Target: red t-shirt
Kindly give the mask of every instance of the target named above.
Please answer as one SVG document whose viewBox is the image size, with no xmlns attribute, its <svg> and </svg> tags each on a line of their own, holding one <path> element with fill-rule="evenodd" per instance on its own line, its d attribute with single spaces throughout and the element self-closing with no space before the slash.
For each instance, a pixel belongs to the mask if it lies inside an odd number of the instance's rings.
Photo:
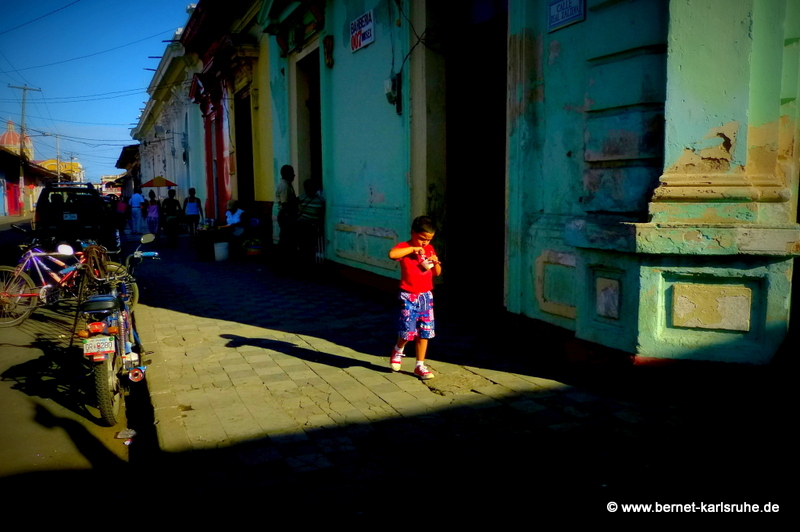
<svg viewBox="0 0 800 532">
<path fill-rule="evenodd" d="M 401 276 L 400 289 L 407 292 L 416 293 L 424 293 L 433 290 L 433 280 L 434 276 L 433 269 L 426 269 L 422 264 L 425 258 L 436 254 L 432 245 L 424 246 L 425 256 L 423 257 L 416 253 L 412 253 L 398 260 L 401 268 Z M 395 248 L 406 248 L 412 245 L 408 242 L 396 244 Z"/>
</svg>

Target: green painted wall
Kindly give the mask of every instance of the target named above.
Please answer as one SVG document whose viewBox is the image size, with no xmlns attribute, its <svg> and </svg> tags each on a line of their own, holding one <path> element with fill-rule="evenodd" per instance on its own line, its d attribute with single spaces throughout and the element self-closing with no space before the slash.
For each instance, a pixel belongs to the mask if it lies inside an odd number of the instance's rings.
<svg viewBox="0 0 800 532">
<path fill-rule="evenodd" d="M 326 257 L 331 260 L 384 275 L 397 275 L 396 264 L 387 258 L 389 247 L 409 235 L 411 191 L 409 176 L 410 161 L 409 144 L 408 63 L 404 63 L 408 48 L 408 35 L 410 28 L 395 7 L 391 20 L 385 2 L 356 0 L 331 1 L 326 4 L 324 29 L 319 36 L 320 43 L 327 35 L 333 38 L 333 67 L 326 67 L 321 53 L 320 63 L 321 109 L 324 195 L 326 200 Z M 271 89 L 273 101 L 273 140 L 275 147 L 275 179 L 280 179 L 279 168 L 291 159 L 291 132 L 290 91 L 293 90 L 288 58 L 280 57 L 277 46 L 271 46 Z M 371 9 L 374 17 L 375 41 L 371 44 L 353 53 L 350 47 L 350 23 Z M 388 102 L 385 92 L 385 81 L 401 71 L 405 90 L 401 94 L 404 112 L 398 114 L 395 106 Z"/>
<path fill-rule="evenodd" d="M 780 0 L 680 0 L 615 2 L 586 0 L 586 20 L 552 32 L 546 28 L 547 2 L 510 1 L 507 309 L 574 330 L 577 337 L 650 358 L 679 358 L 761 364 L 769 361 L 787 331 L 793 257 L 800 249 L 800 232 L 796 223 L 797 193 L 797 112 L 799 3 Z"/>
<path fill-rule="evenodd" d="M 637 257 L 619 253 L 617 228 L 620 223 L 645 221 L 648 200 L 663 168 L 663 111 L 665 98 L 667 3 L 658 1 L 614 3 L 589 0 L 585 20 L 549 33 L 546 26 L 548 2 L 510 2 L 509 76 L 508 267 L 507 307 L 514 311 L 574 330 L 585 338 L 630 351 L 635 349 L 637 324 Z M 598 240 L 589 251 L 577 243 Z"/>
</svg>

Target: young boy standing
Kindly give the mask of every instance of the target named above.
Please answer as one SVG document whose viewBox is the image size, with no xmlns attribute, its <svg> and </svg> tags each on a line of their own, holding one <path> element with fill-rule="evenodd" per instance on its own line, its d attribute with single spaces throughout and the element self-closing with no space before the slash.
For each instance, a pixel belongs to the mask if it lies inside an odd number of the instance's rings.
<svg viewBox="0 0 800 532">
<path fill-rule="evenodd" d="M 407 242 L 400 243 L 390 250 L 389 258 L 398 261 L 401 267 L 400 298 L 402 304 L 398 327 L 398 339 L 390 359 L 390 366 L 393 371 L 400 371 L 404 348 L 409 341 L 416 341 L 416 366 L 414 372 L 420 379 L 425 380 L 434 378 L 433 374 L 424 364 L 429 339 L 435 337 L 433 306 L 433 277 L 441 275 L 442 268 L 431 242 L 436 230 L 433 220 L 427 216 L 419 216 L 412 222 L 411 239 Z"/>
</svg>

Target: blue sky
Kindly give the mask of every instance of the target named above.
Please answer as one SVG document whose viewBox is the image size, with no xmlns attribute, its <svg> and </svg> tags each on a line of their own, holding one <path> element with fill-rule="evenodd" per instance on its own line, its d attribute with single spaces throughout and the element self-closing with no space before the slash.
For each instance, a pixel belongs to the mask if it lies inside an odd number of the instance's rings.
<svg viewBox="0 0 800 532">
<path fill-rule="evenodd" d="M 35 160 L 56 158 L 56 138 L 40 134 L 44 132 L 59 136 L 61 157 L 66 161 L 73 154 L 84 167 L 87 180 L 98 183 L 101 175 L 116 175 L 123 171 L 114 167 L 123 146 L 136 143 L 129 134 L 148 98 L 146 91 L 151 79 L 159 60 L 148 56 L 161 56 L 166 45 L 163 41 L 173 38 L 176 29 L 184 26 L 188 19 L 187 0 L 32 0 L 24 1 L 0 0 L 0 133 L 5 131 L 7 121 L 12 119 L 18 132 L 22 106 L 22 91 L 7 86 L 28 86 L 42 91 L 27 91 L 26 128 L 34 143 Z"/>
</svg>

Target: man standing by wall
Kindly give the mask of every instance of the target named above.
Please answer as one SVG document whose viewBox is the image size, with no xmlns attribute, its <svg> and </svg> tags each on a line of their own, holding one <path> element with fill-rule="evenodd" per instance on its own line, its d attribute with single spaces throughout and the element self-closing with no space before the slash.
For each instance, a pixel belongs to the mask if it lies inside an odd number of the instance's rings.
<svg viewBox="0 0 800 532">
<path fill-rule="evenodd" d="M 278 204 L 278 214 L 277 219 L 280 230 L 280 234 L 278 246 L 281 253 L 294 255 L 296 249 L 297 198 L 292 183 L 295 177 L 295 173 L 292 165 L 284 165 L 281 169 L 281 180 L 276 189 L 276 201 Z"/>
</svg>

